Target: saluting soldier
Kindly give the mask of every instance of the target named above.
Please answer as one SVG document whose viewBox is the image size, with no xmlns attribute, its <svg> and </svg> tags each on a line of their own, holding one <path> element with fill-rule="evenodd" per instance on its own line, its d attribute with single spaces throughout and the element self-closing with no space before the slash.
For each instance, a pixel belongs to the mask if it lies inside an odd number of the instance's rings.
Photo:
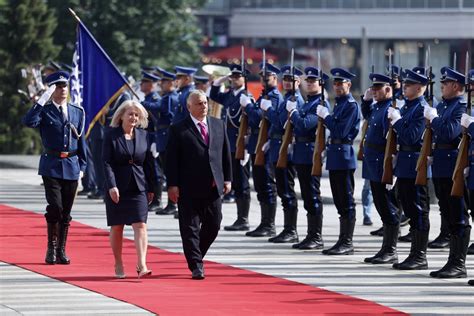
<svg viewBox="0 0 474 316">
<path fill-rule="evenodd" d="M 297 225 L 297 215 L 298 211 L 296 194 L 294 190 L 294 186 L 296 174 L 296 170 L 291 160 L 291 153 L 288 153 L 288 162 L 286 168 L 277 168 L 276 166 L 278 159 L 286 124 L 288 117 L 288 112 L 286 108 L 287 101 L 294 101 L 297 109 L 305 103 L 299 90 L 300 80 L 300 76 L 304 73 L 294 66 L 292 74 L 291 66 L 287 65 L 281 68 L 283 83 L 283 88 L 286 92 L 284 98 L 276 107 L 269 103 L 262 102 L 260 106 L 270 123 L 269 136 L 270 140 L 269 147 L 269 160 L 274 165 L 277 193 L 281 200 L 284 214 L 284 229 L 276 236 L 272 237 L 267 241 L 277 243 L 293 243 L 298 242 Z M 293 96 L 293 85 L 295 89 Z"/>
<path fill-rule="evenodd" d="M 389 128 L 389 122 L 387 116 L 388 109 L 392 104 L 392 89 L 390 85 L 391 81 L 391 77 L 381 74 L 373 73 L 368 76 L 372 82 L 371 88 L 367 89 L 363 97 L 361 108 L 363 116 L 368 122 L 368 126 L 364 142 L 364 148 L 363 167 L 362 174 L 363 178 L 369 180 L 375 206 L 381 218 L 383 225 L 383 240 L 381 249 L 373 256 L 363 259 L 367 263 L 380 264 L 393 263 L 398 262 L 398 257 L 396 248 L 399 230 L 400 219 L 397 202 L 393 190 L 388 190 L 382 180 L 385 148 L 386 146 L 386 138 Z"/>
<path fill-rule="evenodd" d="M 436 195 L 440 209 L 442 218 L 447 225 L 450 235 L 450 256 L 445 266 L 439 270 L 431 272 L 429 276 L 440 278 L 453 278 L 466 277 L 465 261 L 470 238 L 470 230 L 468 209 L 463 197 L 451 197 L 451 190 L 453 185 L 452 176 L 454 171 L 459 150 L 458 146 L 462 136 L 462 130 L 460 122 L 462 114 L 466 112 L 466 102 L 463 97 L 465 80 L 464 75 L 448 67 L 441 68 L 442 75 L 441 80 L 442 101 L 435 107 L 425 107 L 424 114 L 425 118 L 431 122 L 431 128 L 433 132 L 433 153 L 432 176 Z"/>
<path fill-rule="evenodd" d="M 406 103 L 400 110 L 390 107 L 387 115 L 397 135 L 397 143 L 398 151 L 394 173 L 397 178 L 396 185 L 400 202 L 406 215 L 410 218 L 410 228 L 412 235 L 410 254 L 403 262 L 394 264 L 393 268 L 401 270 L 414 270 L 427 269 L 426 250 L 430 225 L 429 218 L 429 199 L 427 186 L 415 185 L 417 160 L 420 154 L 425 123 L 423 114 L 424 106 L 428 106 L 425 100 L 424 95 L 428 81 L 427 77 L 408 69 L 404 74 L 404 94 L 406 99 Z M 428 165 L 428 178 L 431 178 L 431 169 Z"/>
<path fill-rule="evenodd" d="M 232 225 L 223 227 L 226 231 L 247 231 L 250 227 L 248 219 L 250 204 L 250 187 L 249 183 L 250 171 L 250 163 L 247 161 L 242 165 L 240 160 L 235 159 L 236 146 L 239 130 L 240 120 L 244 109 L 240 104 L 240 97 L 245 91 L 245 78 L 241 65 L 230 65 L 230 76 L 224 76 L 217 79 L 213 82 L 210 93 L 210 99 L 222 105 L 225 113 L 227 129 L 227 133 L 229 141 L 232 159 L 232 169 L 233 175 L 232 188 L 235 193 L 235 199 L 237 207 L 237 219 Z M 231 86 L 229 90 L 225 92 L 221 92 L 220 86 L 230 78 Z M 248 74 L 248 70 L 244 71 Z"/>
<path fill-rule="evenodd" d="M 306 67 L 304 71 L 306 84 L 307 100 L 302 106 L 298 107 L 297 102 L 288 100 L 286 106 L 293 128 L 295 141 L 293 145 L 293 152 L 292 161 L 295 166 L 300 184 L 302 198 L 307 212 L 307 235 L 302 241 L 291 246 L 296 249 L 322 249 L 324 245 L 322 237 L 323 207 L 320 188 L 320 177 L 312 176 L 311 174 L 312 170 L 315 135 L 318 123 L 318 117 L 316 114 L 316 108 L 321 102 L 322 87 L 320 84 L 321 75 L 325 82 L 330 78 L 318 68 L 314 67 Z M 324 106 L 329 107 L 329 103 L 325 100 Z"/>
<path fill-rule="evenodd" d="M 173 119 L 172 124 L 176 124 L 184 119 L 188 116 L 189 112 L 187 108 L 187 98 L 191 91 L 195 90 L 194 75 L 197 70 L 196 68 L 177 66 L 175 66 L 175 70 L 177 87 L 178 98 L 179 102 L 173 110 L 174 115 Z"/>
<path fill-rule="evenodd" d="M 360 114 L 359 105 L 350 92 L 351 84 L 351 79 L 356 76 L 343 68 L 334 68 L 330 70 L 333 77 L 333 88 L 336 96 L 332 114 L 329 114 L 328 108 L 318 104 L 317 111 L 317 115 L 323 119 L 325 126 L 330 130 L 330 137 L 326 149 L 327 154 L 326 161 L 326 168 L 329 172 L 329 178 L 332 193 L 336 207 L 340 216 L 340 232 L 338 240 L 330 249 L 323 250 L 323 254 L 330 255 L 340 255 L 353 254 L 353 245 L 352 241 L 356 218 L 356 213 L 355 202 L 353 197 L 354 187 L 354 173 L 357 166 L 356 158 L 353 147 L 353 142 L 359 132 L 360 118 Z"/>
<path fill-rule="evenodd" d="M 276 108 L 282 102 L 283 98 L 281 94 L 278 90 L 278 76 L 280 69 L 274 65 L 266 63 L 265 65 L 266 75 L 266 79 L 263 72 L 263 64 L 260 65 L 260 80 L 264 88 L 263 95 L 255 102 L 249 95 L 241 94 L 240 98 L 240 103 L 248 117 L 248 121 L 250 129 L 250 134 L 248 138 L 247 151 L 251 154 L 252 164 L 252 174 L 254 182 L 254 187 L 257 193 L 257 198 L 260 204 L 261 212 L 261 221 L 255 230 L 247 232 L 245 236 L 256 237 L 275 236 L 276 195 L 275 174 L 273 166 L 270 160 L 270 153 L 266 150 L 265 157 L 265 162 L 264 166 L 256 166 L 255 161 L 256 153 L 255 153 L 259 132 L 259 126 L 263 116 L 263 112 L 261 108 L 262 104 L 266 107 L 272 107 Z"/>
<path fill-rule="evenodd" d="M 148 132 L 148 149 L 153 153 L 154 161 L 154 173 L 156 178 L 159 179 L 163 177 L 163 173 L 156 159 L 157 155 L 156 146 L 156 127 L 157 129 L 159 111 L 158 110 L 161 100 L 161 98 L 157 91 L 157 84 L 161 78 L 150 72 L 142 71 L 142 78 L 140 84 L 140 90 L 144 93 L 145 97 L 141 103 L 150 114 L 150 121 L 147 128 Z M 153 188 L 154 194 L 153 200 L 148 207 L 149 211 L 154 211 L 161 206 L 161 188 L 158 184 Z"/>
<path fill-rule="evenodd" d="M 469 201 L 470 201 L 469 207 L 471 212 L 471 217 L 474 217 L 474 154 L 474 117 L 464 113 L 461 118 L 461 125 L 466 128 L 468 133 L 470 137 L 469 152 L 469 166 L 467 171 L 468 175 L 467 180 L 467 187 L 469 191 L 468 196 L 470 197 Z M 471 69 L 468 74 L 469 78 L 469 87 L 470 91 L 474 91 L 474 69 Z M 474 244 L 471 244 L 468 250 L 468 254 L 474 254 Z M 470 285 L 474 285 L 474 280 L 469 280 L 468 283 Z"/>
<path fill-rule="evenodd" d="M 46 219 L 48 240 L 45 260 L 46 264 L 69 264 L 70 260 L 66 254 L 66 243 L 71 219 L 71 212 L 77 189 L 80 172 L 86 169 L 86 146 L 83 132 L 85 116 L 84 110 L 80 107 L 67 102 L 69 73 L 62 71 L 50 74 L 44 81 L 49 87 L 46 91 L 28 112 L 22 121 L 26 126 L 39 129 L 44 151 L 40 158 L 39 173 L 43 179 L 47 204 L 45 217 Z"/>
</svg>

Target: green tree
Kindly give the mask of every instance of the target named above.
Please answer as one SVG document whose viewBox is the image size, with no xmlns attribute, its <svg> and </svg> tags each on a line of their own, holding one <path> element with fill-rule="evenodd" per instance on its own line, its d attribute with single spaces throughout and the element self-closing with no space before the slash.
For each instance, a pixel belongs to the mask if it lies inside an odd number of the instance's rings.
<svg viewBox="0 0 474 316">
<path fill-rule="evenodd" d="M 158 65 L 165 68 L 169 68 L 177 64 L 190 65 L 199 65 L 199 44 L 202 38 L 193 10 L 201 8 L 208 0 L 114 0 L 104 1 L 82 0 L 48 0 L 49 5 L 56 10 L 59 26 L 54 35 L 55 43 L 62 48 L 60 55 L 61 61 L 70 62 L 74 48 L 75 36 L 75 22 L 67 10 L 68 6 L 74 10 L 101 45 L 120 69 L 134 75 L 138 75 L 142 65 L 153 66 Z"/>
<path fill-rule="evenodd" d="M 2 113 L 0 123 L 0 153 L 37 153 L 41 148 L 38 134 L 35 130 L 22 126 L 22 118 L 31 106 L 31 102 L 18 93 L 18 89 L 25 89 L 26 81 L 21 74 L 21 69 L 33 64 L 42 63 L 57 56 L 59 49 L 54 46 L 52 34 L 56 26 L 56 20 L 53 12 L 49 10 L 45 2 L 40 0 L 11 0 L 0 3 L 0 61 L 0 113 Z"/>
</svg>

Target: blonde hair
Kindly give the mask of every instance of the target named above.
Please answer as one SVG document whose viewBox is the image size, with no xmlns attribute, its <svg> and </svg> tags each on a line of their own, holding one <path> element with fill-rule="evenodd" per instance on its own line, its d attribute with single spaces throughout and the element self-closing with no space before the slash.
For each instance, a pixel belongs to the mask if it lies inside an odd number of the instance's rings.
<svg viewBox="0 0 474 316">
<path fill-rule="evenodd" d="M 118 108 L 114 114 L 111 121 L 110 126 L 113 127 L 117 127 L 121 126 L 122 119 L 121 119 L 123 115 L 128 109 L 133 107 L 137 109 L 139 114 L 139 117 L 137 127 L 146 128 L 148 125 L 148 114 L 144 107 L 139 103 L 137 101 L 131 100 L 127 100 L 122 103 Z"/>
</svg>

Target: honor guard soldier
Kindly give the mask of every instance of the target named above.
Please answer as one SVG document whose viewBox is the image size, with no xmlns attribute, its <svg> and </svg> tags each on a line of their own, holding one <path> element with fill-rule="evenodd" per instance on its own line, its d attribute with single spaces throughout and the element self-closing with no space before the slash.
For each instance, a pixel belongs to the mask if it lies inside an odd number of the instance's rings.
<svg viewBox="0 0 474 316">
<path fill-rule="evenodd" d="M 179 102 L 177 106 L 173 111 L 174 115 L 172 123 L 175 124 L 186 118 L 188 116 L 189 112 L 187 108 L 187 97 L 191 91 L 195 90 L 194 78 L 193 77 L 197 69 L 188 67 L 175 66 L 178 98 Z"/>
<path fill-rule="evenodd" d="M 430 272 L 430 276 L 438 278 L 455 278 L 466 277 L 465 261 L 470 238 L 470 230 L 468 208 L 463 197 L 450 196 L 453 184 L 452 179 L 459 151 L 458 146 L 462 136 L 461 117 L 466 111 L 466 102 L 463 97 L 465 81 L 464 75 L 448 67 L 442 67 L 441 72 L 441 83 L 442 101 L 438 103 L 437 107 L 425 107 L 424 114 L 425 118 L 431 122 L 433 150 L 432 178 L 442 218 L 447 225 L 450 238 L 449 246 L 450 248 L 448 261 L 444 267 L 437 271 Z"/>
<path fill-rule="evenodd" d="M 263 71 L 263 64 L 260 65 L 260 80 L 264 88 L 262 94 L 256 102 L 249 96 L 241 94 L 240 99 L 240 103 L 248 117 L 248 121 L 250 129 L 250 134 L 248 138 L 247 151 L 251 154 L 252 164 L 252 173 L 254 184 L 261 210 L 261 221 L 255 230 L 247 232 L 245 236 L 254 237 L 258 237 L 275 236 L 276 190 L 274 169 L 269 157 L 269 152 L 265 152 L 265 164 L 262 166 L 255 165 L 256 152 L 256 148 L 259 132 L 259 126 L 263 116 L 261 105 L 262 104 L 276 108 L 282 102 L 283 98 L 278 90 L 278 75 L 281 70 L 277 67 L 268 63 L 265 65 L 266 77 Z"/>
<path fill-rule="evenodd" d="M 39 129 L 44 151 L 41 155 L 38 174 L 42 176 L 44 184 L 47 203 L 45 218 L 46 218 L 48 239 L 45 263 L 50 264 L 69 264 L 70 260 L 65 251 L 69 227 L 72 219 L 70 215 L 77 189 L 80 172 L 86 169 L 86 156 L 84 134 L 85 113 L 82 107 L 67 103 L 68 93 L 68 82 L 69 76 L 68 72 L 58 71 L 46 77 L 45 82 L 49 87 L 36 103 L 28 112 L 22 121 L 26 126 Z"/>
<path fill-rule="evenodd" d="M 307 99 L 303 106 L 298 107 L 297 103 L 293 101 L 287 101 L 286 106 L 293 128 L 294 138 L 292 161 L 296 169 L 300 185 L 302 198 L 304 202 L 304 207 L 307 212 L 307 235 L 302 241 L 291 246 L 296 249 L 322 249 L 324 245 L 322 237 L 323 207 L 320 188 L 320 177 L 312 176 L 313 155 L 318 118 L 316 114 L 316 108 L 321 102 L 321 98 L 322 88 L 320 84 L 320 80 L 322 75 L 325 82 L 330 78 L 318 68 L 314 67 L 308 67 L 304 69 L 306 85 Z M 325 100 L 324 106 L 329 107 L 329 103 Z"/>
<path fill-rule="evenodd" d="M 327 156 L 326 159 L 326 168 L 329 172 L 329 178 L 332 193 L 336 207 L 340 216 L 340 232 L 338 240 L 330 249 L 323 250 L 323 254 L 330 255 L 344 255 L 353 254 L 353 245 L 352 241 L 356 218 L 356 213 L 355 202 L 353 197 L 354 187 L 354 173 L 357 165 L 356 158 L 352 144 L 359 131 L 360 119 L 360 112 L 358 104 L 350 92 L 351 84 L 351 80 L 355 75 L 344 69 L 338 68 L 334 68 L 330 70 L 333 77 L 333 86 L 336 96 L 332 114 L 329 114 L 328 108 L 318 104 L 317 111 L 317 115 L 323 119 L 325 125 L 330 132 L 329 142 L 326 147 Z"/>
<path fill-rule="evenodd" d="M 430 225 L 429 220 L 429 204 L 428 187 L 424 185 L 415 185 L 415 180 L 417 175 L 416 166 L 420 153 L 425 123 L 423 114 L 424 106 L 429 106 L 425 100 L 424 95 L 428 81 L 427 77 L 408 69 L 404 72 L 403 84 L 406 103 L 400 110 L 390 107 L 387 115 L 397 135 L 397 146 L 398 152 L 393 175 L 397 176 L 396 185 L 400 202 L 405 213 L 410 219 L 410 229 L 412 236 L 410 254 L 403 262 L 394 264 L 393 268 L 401 270 L 414 270 L 427 269 L 426 250 Z M 428 165 L 427 177 L 431 178 L 431 169 Z"/>
<path fill-rule="evenodd" d="M 148 132 L 148 149 L 152 152 L 155 159 L 154 164 L 154 169 L 155 177 L 159 179 L 163 177 L 163 170 L 161 170 L 159 164 L 156 159 L 157 155 L 156 146 L 156 132 L 157 130 L 159 110 L 161 102 L 161 98 L 157 91 L 157 84 L 161 78 L 151 73 L 143 71 L 142 74 L 142 78 L 140 84 L 140 90 L 144 93 L 145 97 L 141 103 L 150 115 L 150 120 L 147 128 Z M 149 205 L 149 211 L 155 211 L 161 207 L 161 194 L 162 188 L 158 183 L 154 189 L 153 187 L 154 195 L 153 201 Z"/>
<path fill-rule="evenodd" d="M 468 154 L 469 156 L 469 166 L 467 172 L 468 175 L 467 180 L 467 187 L 469 191 L 469 195 L 468 193 L 470 203 L 469 207 L 471 211 L 471 217 L 474 217 L 474 199 L 471 197 L 474 197 L 474 123 L 474 117 L 464 113 L 461 119 L 461 125 L 466 128 L 468 133 L 470 137 L 470 141 Z M 468 89 L 470 89 L 471 93 L 474 91 L 474 69 L 471 69 L 468 74 L 468 79 L 469 85 Z M 474 244 L 470 244 L 472 245 L 468 249 L 468 254 L 474 254 Z M 474 280 L 469 280 L 468 283 L 470 285 L 474 285 Z"/>
<path fill-rule="evenodd" d="M 245 92 L 245 78 L 240 65 L 230 65 L 230 76 L 221 77 L 213 81 L 210 93 L 210 99 L 222 105 L 225 113 L 228 137 L 231 151 L 232 161 L 232 170 L 233 176 L 232 187 L 235 193 L 235 199 L 237 207 L 237 219 L 232 225 L 223 227 L 226 231 L 246 231 L 250 229 L 248 218 L 250 203 L 250 187 L 249 183 L 250 171 L 250 163 L 247 161 L 242 165 L 240 160 L 235 159 L 236 145 L 239 130 L 240 120 L 242 115 L 243 109 L 240 104 L 240 97 Z M 231 82 L 231 86 L 229 90 L 225 92 L 220 92 L 221 84 L 228 80 L 229 78 Z M 245 70 L 247 76 L 249 72 Z"/>
<path fill-rule="evenodd" d="M 206 76 L 194 76 L 195 86 L 196 89 L 199 90 L 203 91 L 207 95 L 209 96 L 209 78 Z"/>
<path fill-rule="evenodd" d="M 282 232 L 276 236 L 270 238 L 268 242 L 281 243 L 293 243 L 298 242 L 297 225 L 297 215 L 298 211 L 296 194 L 294 190 L 294 186 L 296 174 L 296 170 L 292 162 L 292 155 L 288 154 L 288 162 L 286 168 L 278 168 L 276 167 L 282 142 L 282 138 L 285 132 L 285 125 L 288 119 L 288 112 L 285 107 L 288 101 L 294 102 L 295 109 L 302 107 L 304 101 L 299 90 L 300 80 L 300 76 L 304 73 L 294 66 L 293 72 L 291 66 L 287 65 L 281 68 L 283 83 L 283 88 L 286 92 L 283 100 L 275 108 L 269 103 L 264 102 L 260 104 L 265 116 L 270 122 L 269 136 L 270 140 L 269 146 L 269 158 L 275 171 L 277 193 L 281 200 L 284 214 L 284 227 Z"/>
<path fill-rule="evenodd" d="M 368 78 L 372 81 L 372 85 L 364 94 L 361 107 L 362 115 L 368 122 L 368 126 L 364 142 L 363 168 L 362 173 L 363 178 L 369 180 L 375 206 L 381 218 L 383 225 L 383 240 L 381 249 L 373 256 L 364 259 L 364 262 L 376 264 L 394 263 L 398 262 L 398 257 L 396 248 L 399 231 L 400 217 L 397 202 L 393 190 L 388 190 L 382 181 L 385 147 L 386 149 L 386 138 L 389 128 L 389 121 L 387 117 L 388 108 L 393 104 L 392 96 L 391 77 L 381 74 L 371 73 Z"/>
</svg>

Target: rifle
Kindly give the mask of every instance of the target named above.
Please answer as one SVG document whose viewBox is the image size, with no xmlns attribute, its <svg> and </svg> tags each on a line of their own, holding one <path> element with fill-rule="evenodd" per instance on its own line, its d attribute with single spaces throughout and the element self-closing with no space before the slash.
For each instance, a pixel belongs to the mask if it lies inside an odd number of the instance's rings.
<svg viewBox="0 0 474 316">
<path fill-rule="evenodd" d="M 248 117 L 242 107 L 241 112 L 239 130 L 238 136 L 236 142 L 236 146 L 235 159 L 239 160 L 243 160 L 245 155 L 245 138 L 247 134 L 248 128 Z M 247 75 L 245 70 L 244 47 L 243 45 L 241 48 L 241 62 L 242 74 L 244 77 L 244 91 L 243 93 L 247 94 Z"/>
<path fill-rule="evenodd" d="M 289 114 L 285 126 L 285 130 L 284 134 L 282 138 L 282 143 L 279 151 L 279 155 L 276 167 L 279 168 L 287 168 L 288 160 L 288 148 L 291 143 L 293 139 L 293 128 Z M 294 49 L 292 49 L 291 54 L 290 70 L 292 77 L 292 88 L 291 95 L 292 93 L 291 102 L 296 100 L 295 96 L 296 92 L 295 82 L 294 65 Z"/>
<path fill-rule="evenodd" d="M 385 149 L 383 167 L 383 172 L 381 182 L 385 184 L 393 184 L 393 157 L 397 152 L 397 141 L 396 137 L 395 132 L 392 125 L 390 124 L 388 132 L 386 138 L 387 139 Z M 389 63 L 391 80 L 392 94 L 392 109 L 397 107 L 396 99 L 394 91 L 396 85 L 394 72 L 392 64 L 392 52 L 389 48 Z"/>
<path fill-rule="evenodd" d="M 315 142 L 313 156 L 313 162 L 311 174 L 313 176 L 322 177 L 322 168 L 323 160 L 322 153 L 324 152 L 326 145 L 326 139 L 324 121 L 321 117 L 318 117 L 318 125 L 316 131 L 315 138 Z M 320 78 L 319 83 L 321 87 L 321 92 L 320 105 L 325 106 L 324 83 L 325 85 L 324 79 L 324 75 L 322 69 L 320 58 L 320 53 L 318 50 L 318 64 L 319 74 Z"/>
<path fill-rule="evenodd" d="M 257 142 L 256 147 L 256 155 L 254 165 L 261 166 L 265 165 L 265 153 L 262 149 L 264 145 L 268 140 L 268 131 L 270 123 L 267 118 L 263 115 L 260 124 L 260 128 Z M 261 99 L 267 99 L 268 83 L 267 79 L 266 62 L 266 58 L 265 49 L 263 49 L 263 70 L 264 90 L 263 88 Z"/>
<path fill-rule="evenodd" d="M 418 158 L 416 167 L 417 175 L 415 181 L 415 185 L 427 185 L 428 159 L 432 154 L 432 132 L 430 120 L 426 120 L 424 133 L 423 136 L 423 142 L 419 157 Z M 432 106 L 433 98 L 433 86 L 434 82 L 432 80 L 432 66 L 429 65 L 430 53 L 430 47 L 428 47 L 425 66 L 428 79 L 428 83 L 427 100 L 430 107 Z"/>
<path fill-rule="evenodd" d="M 363 151 L 366 133 L 367 133 L 368 125 L 368 120 L 364 120 L 364 121 L 361 132 L 361 140 L 359 144 L 359 147 L 357 156 L 357 160 L 362 161 L 363 159 L 363 155 L 364 151 Z M 371 56 L 372 62 L 371 69 L 371 73 L 375 73 L 374 56 L 374 51 L 372 47 L 371 52 Z"/>
<path fill-rule="evenodd" d="M 454 171 L 452 177 L 453 183 L 451 192 L 451 196 L 456 197 L 463 197 L 464 195 L 465 182 L 464 173 L 464 169 L 469 166 L 469 161 L 468 154 L 470 141 L 470 137 L 468 133 L 466 128 L 463 128 L 463 133 L 461 141 L 459 145 L 459 150 Z M 467 114 L 471 115 L 472 90 L 470 89 L 469 76 L 469 54 L 470 53 L 466 52 L 466 56 L 465 73 L 466 77 L 465 79 L 465 83 L 467 94 Z"/>
</svg>

